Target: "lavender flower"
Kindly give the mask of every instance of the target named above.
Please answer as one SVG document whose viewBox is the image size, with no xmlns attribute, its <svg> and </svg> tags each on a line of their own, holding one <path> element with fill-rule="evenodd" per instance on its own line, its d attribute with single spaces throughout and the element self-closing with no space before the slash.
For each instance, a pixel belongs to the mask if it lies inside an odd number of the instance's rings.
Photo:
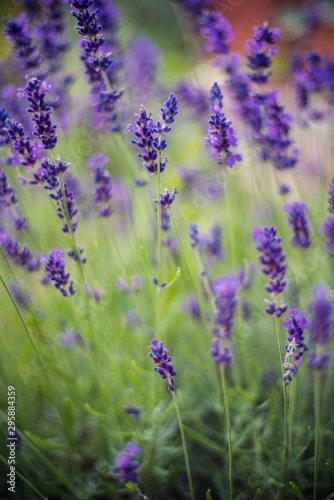
<svg viewBox="0 0 334 500">
<path fill-rule="evenodd" d="M 258 258 L 261 264 L 263 265 L 262 270 L 263 273 L 268 276 L 268 285 L 264 287 L 267 292 L 271 294 L 274 299 L 279 294 L 283 292 L 286 282 L 285 278 L 286 266 L 284 263 L 285 259 L 285 254 L 282 253 L 281 238 L 276 238 L 277 231 L 274 227 L 264 228 L 257 227 L 253 229 L 252 238 L 256 245 L 256 249 L 262 253 Z M 286 310 L 288 306 L 286 304 L 277 307 L 274 300 L 273 300 L 265 310 L 269 315 L 276 315 L 276 317 L 280 317 Z"/>
<path fill-rule="evenodd" d="M 25 288 L 24 288 L 22 283 L 19 283 L 19 287 L 13 282 L 9 283 L 9 287 L 10 291 L 14 298 L 17 303 L 22 309 L 27 310 L 30 308 L 32 303 L 31 298 L 29 294 Z"/>
<path fill-rule="evenodd" d="M 128 132 L 132 132 L 139 141 L 132 140 L 132 143 L 138 146 L 142 152 L 137 155 L 143 159 L 143 164 L 150 174 L 156 174 L 158 171 L 158 153 L 163 151 L 167 146 L 166 140 L 162 138 L 172 130 L 168 125 L 174 122 L 174 119 L 177 113 L 177 101 L 173 94 L 170 94 L 169 98 L 164 104 L 161 109 L 160 116 L 160 121 L 155 124 L 151 117 L 153 115 L 147 113 L 144 108 L 141 108 L 140 113 L 136 122 L 137 130 L 136 132 L 132 125 L 128 125 L 127 130 Z M 168 159 L 167 156 L 164 161 L 160 160 L 159 171 L 163 172 Z"/>
<path fill-rule="evenodd" d="M 141 409 L 136 407 L 126 407 L 125 410 L 128 415 L 135 419 L 138 418 L 141 412 Z"/>
<path fill-rule="evenodd" d="M 326 235 L 327 239 L 324 245 L 324 248 L 327 253 L 334 259 L 334 215 L 329 215 L 325 220 L 320 227 L 320 231 L 321 233 Z"/>
<path fill-rule="evenodd" d="M 177 188 L 174 187 L 172 192 L 170 193 L 167 188 L 165 188 L 164 193 L 160 193 L 160 206 L 166 209 L 170 208 L 175 199 L 175 195 L 178 194 Z M 155 203 L 157 203 L 158 200 L 154 199 Z"/>
<path fill-rule="evenodd" d="M 100 50 L 106 41 L 105 36 L 101 33 L 102 27 L 97 16 L 98 10 L 89 10 L 93 4 L 93 0 L 69 0 L 72 7 L 71 13 L 77 20 L 77 32 L 82 37 L 81 44 L 82 54 L 81 58 L 84 63 L 87 77 L 92 87 L 92 94 L 95 99 L 97 112 L 104 118 L 106 122 L 111 124 L 110 131 L 119 131 L 120 127 L 117 123 L 118 117 L 115 106 L 117 102 L 121 97 L 123 92 L 116 89 L 112 71 L 109 70 L 112 63 L 111 55 Z M 110 84 L 111 90 L 107 89 Z M 103 74 L 106 74 L 106 81 Z"/>
<path fill-rule="evenodd" d="M 109 174 L 105 169 L 104 164 L 108 162 L 108 158 L 102 155 L 101 153 L 90 158 L 87 164 L 89 167 L 93 168 L 93 179 L 95 186 L 95 190 L 93 196 L 93 202 L 97 208 L 98 214 L 102 217 L 108 217 L 112 214 L 114 210 L 109 203 L 112 198 L 112 187 L 111 178 Z"/>
<path fill-rule="evenodd" d="M 206 147 L 211 147 L 211 152 L 216 158 L 219 165 L 223 164 L 223 153 L 225 153 L 225 162 L 228 167 L 233 167 L 236 162 L 242 160 L 242 156 L 239 154 L 233 154 L 230 150 L 231 147 L 237 147 L 237 139 L 234 130 L 222 111 L 223 105 L 222 101 L 223 97 L 220 88 L 216 82 L 211 88 L 209 102 L 210 100 L 210 106 L 212 113 L 209 121 L 208 136 L 205 141 Z"/>
<path fill-rule="evenodd" d="M 290 191 L 290 190 L 289 186 L 283 183 L 279 185 L 279 194 L 283 195 L 283 196 L 289 193 Z"/>
<path fill-rule="evenodd" d="M 0 147 L 3 147 L 9 144 L 10 140 L 6 126 L 8 121 L 8 114 L 5 108 L 1 108 L 0 111 Z"/>
<path fill-rule="evenodd" d="M 40 56 L 37 50 L 37 45 L 33 40 L 29 33 L 28 19 L 26 13 L 22 12 L 16 19 L 4 19 L 5 24 L 4 33 L 7 37 L 8 41 L 13 44 L 13 48 L 23 68 L 30 70 L 39 66 L 40 62 Z"/>
<path fill-rule="evenodd" d="M 161 227 L 162 231 L 168 231 L 170 228 L 170 215 L 169 211 L 166 207 L 162 207 L 161 205 Z"/>
<path fill-rule="evenodd" d="M 232 354 L 224 339 L 214 336 L 211 346 L 210 352 L 213 358 L 213 362 L 217 365 L 224 365 L 227 369 L 230 367 L 232 360 Z"/>
<path fill-rule="evenodd" d="M 215 299 L 215 304 L 217 309 L 214 316 L 215 323 L 219 326 L 222 332 L 215 332 L 215 336 L 226 339 L 230 338 L 237 301 L 235 296 L 239 285 L 238 280 L 234 274 L 230 272 L 230 274 L 223 276 L 212 282 L 211 289 Z"/>
<path fill-rule="evenodd" d="M 216 12 L 207 12 L 202 15 L 199 20 L 201 32 L 202 36 L 206 39 L 205 48 L 207 52 L 211 52 L 217 55 L 223 55 L 227 53 L 230 45 L 234 38 L 232 29 L 229 23 L 219 12 L 215 11 Z"/>
<path fill-rule="evenodd" d="M 58 217 L 63 221 L 62 230 L 65 233 L 75 232 L 77 228 L 78 224 L 78 220 L 74 218 L 78 211 L 74 204 L 74 195 L 67 187 L 64 183 L 64 197 L 61 188 L 57 189 L 56 193 L 51 193 L 50 196 L 52 198 L 56 201 L 58 207 L 57 212 Z M 66 212 L 71 222 L 71 229 L 69 228 L 68 223 L 65 217 Z"/>
<path fill-rule="evenodd" d="M 312 299 L 309 305 L 311 316 L 310 327 L 310 341 L 312 344 L 313 349 L 310 353 L 309 364 L 314 370 L 325 370 L 327 369 L 330 357 L 330 352 L 325 350 L 329 343 L 333 335 L 334 321 L 334 304 L 333 300 L 328 293 L 328 287 L 321 284 L 312 288 Z"/>
<path fill-rule="evenodd" d="M 171 357 L 168 355 L 169 349 L 164 348 L 164 341 L 158 342 L 158 339 L 153 339 L 150 348 L 152 352 L 148 354 L 153 360 L 156 366 L 153 370 L 160 374 L 162 379 L 168 379 L 168 387 L 169 391 L 173 393 L 175 390 L 175 384 L 174 377 L 178 372 L 173 368 L 173 364 L 171 362 Z"/>
<path fill-rule="evenodd" d="M 296 201 L 296 202 L 286 204 L 283 210 L 289 213 L 289 223 L 293 231 L 294 235 L 291 241 L 293 245 L 299 248 L 306 248 L 311 245 L 311 241 L 309 236 L 309 232 L 308 223 L 306 217 L 306 208 L 304 204 Z"/>
<path fill-rule="evenodd" d="M 65 268 L 66 264 L 63 258 L 65 254 L 56 248 L 50 252 L 48 261 L 44 253 L 40 257 L 40 261 L 45 263 L 45 269 L 46 273 L 51 280 L 54 281 L 54 286 L 59 289 L 63 296 L 66 297 L 69 295 L 74 295 L 76 291 L 74 290 L 73 285 L 73 281 L 69 281 L 70 274 L 65 272 Z"/>
<path fill-rule="evenodd" d="M 0 232 L 0 242 L 5 253 L 13 262 L 14 264 L 19 266 L 23 268 L 26 272 L 33 272 L 39 268 L 39 261 L 37 257 L 34 257 L 28 247 L 22 245 L 16 240 L 11 239 L 9 232 Z"/>
<path fill-rule="evenodd" d="M 247 55 L 248 62 L 247 66 L 252 70 L 249 76 L 251 80 L 259 84 L 263 84 L 267 82 L 271 72 L 267 71 L 272 65 L 271 56 L 276 55 L 277 52 L 274 46 L 276 40 L 280 38 L 280 28 L 269 29 L 268 23 L 264 23 L 263 26 L 258 26 L 254 28 L 254 35 L 253 40 L 247 40 L 245 48 L 250 51 L 250 55 Z"/>
<path fill-rule="evenodd" d="M 140 463 L 134 459 L 140 453 L 140 448 L 130 442 L 126 443 L 124 451 L 116 454 L 115 459 L 115 466 L 113 467 L 113 471 L 115 475 L 121 484 L 125 484 L 129 482 L 137 484 L 140 481 L 138 476 Z"/>
<path fill-rule="evenodd" d="M 329 184 L 329 196 L 328 200 L 329 204 L 329 208 L 328 209 L 329 213 L 334 214 L 334 177 Z"/>
<path fill-rule="evenodd" d="M 11 207 L 13 207 L 18 201 L 15 195 L 15 191 L 13 187 L 11 187 L 8 181 L 6 172 L 5 171 L 0 169 L 0 213 L 5 209 Z"/>
<path fill-rule="evenodd" d="M 303 335 L 304 329 L 308 327 L 308 323 L 305 317 L 303 311 L 299 312 L 295 309 L 291 309 L 289 312 L 290 318 L 287 318 L 285 322 L 283 322 L 283 327 L 288 329 L 288 343 L 286 346 L 286 354 L 284 358 L 283 369 L 283 381 L 286 386 L 292 379 L 292 375 L 296 375 L 298 369 L 298 365 L 302 362 L 304 352 L 309 350 L 304 342 L 304 337 Z"/>
<path fill-rule="evenodd" d="M 206 262 L 206 266 L 211 267 L 215 267 L 215 260 L 222 260 L 225 255 L 222 245 L 222 230 L 219 224 L 214 224 L 205 234 L 201 234 L 198 239 L 198 246 L 200 253 L 204 254 L 207 258 Z"/>
<path fill-rule="evenodd" d="M 159 49 L 152 41 L 145 37 L 134 39 L 127 51 L 126 56 L 126 67 L 125 79 L 132 88 L 131 94 L 131 98 L 138 102 L 140 98 L 142 103 L 150 95 L 154 92 L 154 88 L 156 76 L 161 55 Z"/>
<path fill-rule="evenodd" d="M 207 98 L 204 91 L 193 84 L 184 80 L 180 80 L 177 84 L 175 88 L 178 98 L 179 102 L 181 102 L 183 110 L 185 107 L 190 113 L 192 118 L 197 121 L 199 117 L 205 115 L 208 110 Z"/>
<path fill-rule="evenodd" d="M 25 135 L 24 129 L 22 125 L 14 120 L 7 120 L 6 125 L 6 129 L 8 134 L 9 140 L 13 143 L 13 147 L 14 155 L 12 159 L 15 165 L 20 164 L 29 168 L 34 168 L 37 161 L 40 158 L 42 146 L 41 146 L 36 139 L 32 145 L 30 141 L 30 137 Z"/>
<path fill-rule="evenodd" d="M 199 233 L 197 224 L 189 224 L 189 230 L 188 232 L 190 240 L 190 245 L 192 248 L 196 248 L 197 247 L 199 242 L 198 235 Z"/>
</svg>

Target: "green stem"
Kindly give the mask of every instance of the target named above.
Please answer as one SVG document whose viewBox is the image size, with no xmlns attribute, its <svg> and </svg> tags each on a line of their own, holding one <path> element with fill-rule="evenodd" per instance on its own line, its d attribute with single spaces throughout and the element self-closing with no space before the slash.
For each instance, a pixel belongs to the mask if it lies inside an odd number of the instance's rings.
<svg viewBox="0 0 334 500">
<path fill-rule="evenodd" d="M 23 480 L 38 496 L 44 500 L 48 500 L 34 485 L 21 474 L 15 469 L 15 474 Z M 1 455 L 0 454 L 0 459 L 7 467 L 11 467 L 10 466 L 6 459 Z"/>
<path fill-rule="evenodd" d="M 227 387 L 225 369 L 226 368 L 222 367 L 222 383 L 224 402 L 226 419 L 227 433 L 228 437 L 229 471 L 229 496 L 230 500 L 233 500 L 233 463 L 232 450 L 231 427 L 230 418 L 229 405 L 227 391 Z"/>
<path fill-rule="evenodd" d="M 185 436 L 179 408 L 176 397 L 175 392 L 172 392 L 174 402 L 178 420 L 179 425 L 181 434 L 183 448 L 185 460 L 188 479 L 191 500 L 195 500 L 191 473 L 189 461 L 187 448 Z"/>
<path fill-rule="evenodd" d="M 288 461 L 289 443 L 288 410 L 287 400 L 286 387 L 283 380 L 283 355 L 280 337 L 280 330 L 279 321 L 277 317 L 275 317 L 276 331 L 279 351 L 281 371 L 283 388 L 284 413 L 284 463 L 283 474 L 284 472 L 284 468 Z"/>
<path fill-rule="evenodd" d="M 315 452 L 314 475 L 314 483 L 313 500 L 317 500 L 318 473 L 319 465 L 319 436 L 320 414 L 320 399 L 321 377 L 321 373 L 319 370 L 315 370 L 314 377 L 314 400 L 315 422 Z"/>
</svg>

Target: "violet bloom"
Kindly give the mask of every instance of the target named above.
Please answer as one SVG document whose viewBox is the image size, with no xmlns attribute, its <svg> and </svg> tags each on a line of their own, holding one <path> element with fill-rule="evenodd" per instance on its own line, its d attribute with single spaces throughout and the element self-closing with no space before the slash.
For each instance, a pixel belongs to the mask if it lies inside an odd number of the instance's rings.
<svg viewBox="0 0 334 500">
<path fill-rule="evenodd" d="M 320 227 L 320 232 L 325 235 L 327 239 L 324 245 L 325 250 L 329 255 L 331 257 L 334 259 L 334 215 L 328 215 L 327 217 Z"/>
<path fill-rule="evenodd" d="M 3 249 L 6 255 L 12 260 L 14 264 L 23 268 L 27 272 L 33 272 L 39 268 L 39 261 L 37 257 L 34 257 L 28 247 L 22 245 L 16 240 L 11 239 L 9 232 L 0 232 L 0 242 Z"/>
<path fill-rule="evenodd" d="M 279 185 L 279 194 L 283 195 L 283 196 L 289 193 L 290 191 L 290 190 L 289 186 L 283 183 Z"/>
<path fill-rule="evenodd" d="M 8 134 L 7 127 L 7 123 L 9 119 L 8 114 L 5 108 L 1 108 L 0 111 L 0 147 L 3 147 L 10 143 L 10 138 Z"/>
<path fill-rule="evenodd" d="M 190 240 L 190 245 L 192 248 L 196 248 L 197 247 L 199 242 L 198 235 L 199 235 L 198 226 L 197 224 L 189 224 L 189 230 L 188 232 Z"/>
<path fill-rule="evenodd" d="M 4 209 L 15 206 L 17 204 L 18 200 L 15 195 L 15 191 L 13 187 L 11 187 L 8 181 L 7 175 L 5 171 L 0 169 L 0 214 Z"/>
<path fill-rule="evenodd" d="M 275 41 L 279 39 L 281 30 L 277 28 L 269 29 L 268 23 L 264 23 L 263 26 L 258 26 L 254 28 L 254 35 L 253 40 L 247 40 L 245 48 L 250 51 L 250 55 L 247 55 L 248 62 L 247 66 L 251 69 L 251 73 L 249 75 L 250 79 L 258 84 L 263 84 L 267 82 L 271 72 L 268 71 L 272 64 L 271 57 L 277 54 L 276 48 L 274 47 Z"/>
<path fill-rule="evenodd" d="M 170 208 L 175 199 L 175 195 L 178 194 L 177 188 L 174 187 L 172 192 L 169 192 L 167 188 L 165 188 L 164 193 L 160 193 L 160 206 L 166 209 Z M 155 203 L 157 203 L 157 201 L 155 198 Z"/>
<path fill-rule="evenodd" d="M 306 207 L 303 203 L 297 202 L 292 202 L 285 205 L 283 210 L 289 213 L 289 223 L 293 231 L 294 235 L 291 241 L 293 245 L 299 248 L 308 248 L 311 244 L 309 233 L 308 223 L 306 217 Z"/>
<path fill-rule="evenodd" d="M 206 266 L 213 268 L 215 265 L 215 261 L 224 259 L 225 255 L 224 250 L 222 246 L 222 230 L 219 224 L 214 224 L 206 233 L 202 234 L 198 237 L 198 246 L 200 253 L 205 255 L 207 257 L 206 262 Z"/>
<path fill-rule="evenodd" d="M 140 463 L 134 458 L 140 453 L 140 448 L 129 441 L 128 443 L 126 443 L 124 451 L 116 454 L 115 459 L 115 466 L 113 467 L 113 471 L 115 475 L 122 485 L 130 482 L 135 484 L 139 482 L 139 469 Z"/>
<path fill-rule="evenodd" d="M 222 55 L 227 54 L 231 43 L 234 38 L 232 29 L 227 19 L 222 16 L 220 12 L 214 11 L 216 12 L 209 12 L 203 13 L 199 19 L 201 34 L 206 39 L 205 48 L 209 53 L 213 53 L 217 55 Z"/>
<path fill-rule="evenodd" d="M 63 258 L 65 254 L 56 248 L 50 252 L 48 260 L 45 254 L 40 255 L 40 261 L 45 263 L 45 270 L 50 279 L 54 282 L 54 286 L 59 289 L 63 296 L 66 297 L 69 295 L 74 295 L 76 292 L 73 287 L 73 281 L 69 281 L 70 274 L 65 272 L 65 268 L 66 264 Z"/>
<path fill-rule="evenodd" d="M 223 97 L 220 89 L 217 83 L 214 83 L 211 89 L 209 98 L 211 111 L 212 111 L 209 122 L 208 135 L 205 140 L 206 147 L 211 148 L 211 152 L 216 158 L 217 164 L 222 165 L 224 160 L 228 167 L 233 167 L 237 161 L 241 161 L 243 156 L 231 152 L 230 148 L 237 146 L 237 139 L 234 130 L 222 111 L 223 105 Z M 223 158 L 223 154 L 225 154 L 225 158 Z"/>
<path fill-rule="evenodd" d="M 99 154 L 91 157 L 87 163 L 88 167 L 93 168 L 93 178 L 95 189 L 93 196 L 93 201 L 97 209 L 98 213 L 101 217 L 109 217 L 113 213 L 114 209 L 109 203 L 112 198 L 112 183 L 111 178 L 109 174 L 106 170 L 104 166 L 108 161 L 108 158 L 102 155 L 103 154 Z"/>
<path fill-rule="evenodd" d="M 153 115 L 147 113 L 144 108 L 141 108 L 140 113 L 135 115 L 139 118 L 136 122 L 137 129 L 136 132 L 132 125 L 128 125 L 127 130 L 128 132 L 132 132 L 138 140 L 132 140 L 132 143 L 136 145 L 143 153 L 138 153 L 138 156 L 143 159 L 143 164 L 150 174 L 157 174 L 158 170 L 158 161 L 159 155 L 167 146 L 166 140 L 163 137 L 167 135 L 171 129 L 168 124 L 173 123 L 175 117 L 178 112 L 177 107 L 177 101 L 174 95 L 170 94 L 169 98 L 162 107 L 160 113 L 160 121 L 154 123 L 151 117 Z M 168 160 L 167 156 L 163 162 L 160 158 L 159 172 L 163 172 Z"/>
<path fill-rule="evenodd" d="M 38 52 L 36 43 L 33 40 L 29 33 L 28 19 L 26 13 L 22 12 L 16 19 L 4 19 L 5 24 L 4 33 L 7 37 L 8 41 L 13 44 L 13 49 L 19 60 L 23 68 L 30 70 L 39 66 L 40 62 L 40 56 Z"/>
<path fill-rule="evenodd" d="M 178 372 L 173 368 L 173 364 L 171 362 L 171 357 L 168 355 L 169 349 L 164 348 L 164 341 L 158 342 L 158 339 L 153 339 L 150 347 L 151 353 L 148 354 L 153 360 L 156 366 L 153 370 L 160 374 L 162 379 L 168 379 L 168 388 L 171 393 L 175 393 L 175 384 L 174 377 Z"/>
<path fill-rule="evenodd" d="M 283 364 L 283 379 L 285 386 L 292 380 L 292 376 L 297 374 L 298 366 L 303 361 L 303 355 L 308 349 L 304 342 L 304 336 L 303 336 L 305 328 L 308 328 L 308 322 L 304 316 L 304 311 L 299 312 L 295 309 L 291 309 L 289 312 L 290 318 L 287 318 L 285 322 L 283 322 L 283 327 L 288 330 L 288 343 L 286 346 L 286 352 Z"/>
<path fill-rule="evenodd" d="M 176 85 L 175 89 L 178 96 L 178 99 L 181 104 L 183 109 L 186 108 L 189 112 L 194 120 L 198 121 L 199 118 L 207 113 L 208 109 L 207 97 L 204 91 L 193 84 L 184 80 L 180 80 Z"/>
<path fill-rule="evenodd" d="M 135 419 L 138 418 L 141 412 L 141 409 L 136 407 L 132 407 L 132 406 L 130 407 L 126 407 L 125 410 L 127 414 L 131 417 Z"/>
<path fill-rule="evenodd" d="M 268 307 L 264 310 L 270 315 L 274 315 L 279 318 L 286 310 L 288 306 L 285 304 L 277 307 L 275 303 L 275 297 L 283 292 L 286 284 L 285 276 L 286 270 L 285 259 L 285 255 L 282 251 L 281 238 L 276 238 L 277 231 L 274 227 L 264 228 L 257 227 L 253 229 L 252 238 L 256 245 L 256 249 L 262 253 L 258 257 L 258 258 L 263 267 L 262 266 L 262 271 L 268 278 L 268 284 L 264 287 L 267 292 L 271 294 L 274 299 L 272 302 L 269 302 Z"/>
<path fill-rule="evenodd" d="M 235 313 L 237 303 L 236 294 L 239 285 L 237 277 L 232 272 L 230 274 L 223 276 L 212 282 L 211 289 L 215 299 L 216 311 L 214 317 L 215 323 L 220 327 L 221 331 L 216 333 L 216 336 L 226 339 L 230 338 L 233 324 L 233 320 Z"/>
<path fill-rule="evenodd" d="M 99 21 L 98 14 L 99 10 L 91 10 L 90 8 L 93 4 L 93 0 L 69 0 L 72 7 L 71 13 L 77 20 L 77 32 L 82 38 L 80 43 L 82 51 L 81 59 L 84 62 L 87 78 L 92 87 L 92 94 L 95 98 L 97 110 L 101 117 L 104 117 L 105 121 L 111 124 L 110 131 L 119 131 L 120 127 L 116 110 L 116 103 L 121 97 L 123 92 L 116 89 L 110 68 L 113 62 L 110 54 L 103 51 L 102 48 L 106 41 L 104 34 L 102 34 L 102 27 Z M 103 74 L 105 74 L 108 82 L 112 89 L 109 90 Z"/>
<path fill-rule="evenodd" d="M 22 125 L 14 120 L 7 120 L 6 127 L 9 139 L 12 142 L 14 154 L 13 159 L 15 165 L 20 164 L 27 167 L 30 169 L 34 168 L 37 161 L 41 156 L 41 150 L 43 148 L 36 139 L 32 145 L 30 137 L 25 135 L 24 129 Z"/>
<path fill-rule="evenodd" d="M 27 86 L 22 90 L 20 91 L 20 95 L 25 96 L 30 105 L 28 112 L 33 114 L 33 120 L 35 124 L 35 130 L 34 135 L 41 141 L 44 149 L 54 149 L 57 142 L 56 125 L 53 125 L 50 118 L 51 113 L 53 109 L 46 101 L 46 94 L 50 92 L 51 86 L 46 82 L 42 82 L 38 78 L 34 78 L 29 81 Z"/>
<path fill-rule="evenodd" d="M 328 365 L 330 355 L 329 351 L 325 351 L 333 335 L 334 323 L 334 304 L 329 295 L 327 286 L 322 284 L 312 288 L 312 299 L 309 305 L 311 317 L 309 328 L 310 328 L 310 341 L 312 344 L 313 349 L 310 353 L 309 363 L 312 368 L 318 370 L 326 370 Z"/>
<path fill-rule="evenodd" d="M 217 366 L 224 365 L 228 369 L 231 364 L 233 356 L 229 348 L 223 339 L 214 336 L 211 346 L 210 352 L 212 356 L 214 362 Z"/>
<path fill-rule="evenodd" d="M 329 213 L 334 214 L 334 177 L 329 184 L 329 192 L 328 190 L 329 196 L 328 200 L 329 204 L 329 208 L 328 209 Z"/>
<path fill-rule="evenodd" d="M 132 88 L 131 95 L 132 100 L 143 102 L 153 92 L 159 63 L 161 56 L 159 49 L 151 40 L 145 37 L 140 38 L 134 39 L 127 51 L 126 56 L 126 66 L 125 79 Z"/>
</svg>

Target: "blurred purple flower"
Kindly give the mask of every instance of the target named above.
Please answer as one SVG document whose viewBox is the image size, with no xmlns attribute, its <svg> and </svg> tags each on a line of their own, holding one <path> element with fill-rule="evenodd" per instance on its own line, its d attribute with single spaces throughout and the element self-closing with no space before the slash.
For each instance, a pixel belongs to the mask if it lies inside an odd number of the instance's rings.
<svg viewBox="0 0 334 500">
<path fill-rule="evenodd" d="M 293 245 L 299 248 L 308 248 L 311 244 L 309 233 L 308 223 L 306 217 L 306 207 L 303 203 L 297 202 L 292 202 L 285 205 L 283 210 L 289 213 L 289 223 L 294 233 L 293 237 L 291 241 Z"/>
</svg>

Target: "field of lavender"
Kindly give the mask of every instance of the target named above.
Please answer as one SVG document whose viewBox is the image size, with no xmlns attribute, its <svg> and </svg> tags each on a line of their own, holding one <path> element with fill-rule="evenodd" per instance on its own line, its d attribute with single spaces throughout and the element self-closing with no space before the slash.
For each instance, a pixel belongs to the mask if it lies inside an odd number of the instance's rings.
<svg viewBox="0 0 334 500">
<path fill-rule="evenodd" d="M 1 4 L 3 23 L 0 48 L 0 251 L 1 337 L 0 362 L 0 499 L 127 499 L 158 500 L 334 499 L 334 361 L 332 355 L 334 323 L 334 170 L 332 166 L 334 105 L 334 54 L 320 52 L 313 42 L 315 34 L 334 17 L 331 2 L 316 2 L 282 11 L 273 24 L 259 17 L 253 30 L 237 41 L 229 17 L 236 9 L 243 16 L 243 1 L 183 0 L 20 0 Z"/>
</svg>

